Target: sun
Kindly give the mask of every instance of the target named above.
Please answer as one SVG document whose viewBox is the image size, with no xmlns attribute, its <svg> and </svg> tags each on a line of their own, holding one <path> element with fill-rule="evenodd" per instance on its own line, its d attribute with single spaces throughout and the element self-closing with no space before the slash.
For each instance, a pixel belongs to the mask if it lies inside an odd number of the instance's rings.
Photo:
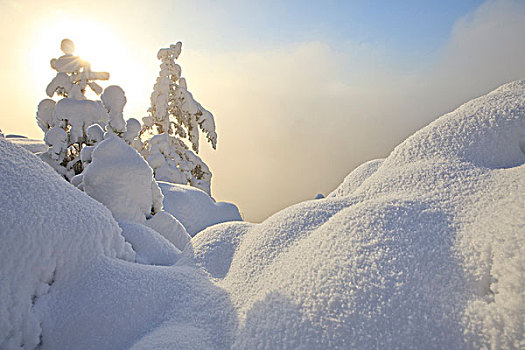
<svg viewBox="0 0 525 350">
<path fill-rule="evenodd" d="M 61 40 L 67 38 L 74 42 L 75 49 L 73 54 L 81 59 L 90 63 L 93 72 L 110 72 L 110 77 L 108 81 L 100 82 L 100 86 L 119 85 L 124 89 L 128 98 L 128 102 L 132 100 L 131 106 L 133 116 L 140 119 L 147 111 L 147 101 L 156 76 L 147 76 L 141 69 L 142 63 L 134 58 L 132 45 L 133 41 L 124 36 L 108 24 L 88 19 L 70 18 L 64 16 L 59 18 L 39 23 L 33 34 L 31 50 L 37 53 L 29 56 L 28 63 L 32 72 L 32 78 L 39 87 L 40 95 L 44 92 L 45 88 L 56 73 L 50 66 L 49 62 L 53 58 L 57 58 L 64 54 L 60 49 Z M 98 97 L 88 89 L 85 96 L 91 99 L 98 99 Z M 156 59 L 154 51 L 151 55 L 152 62 Z M 130 102 L 127 107 L 129 112 Z"/>
</svg>

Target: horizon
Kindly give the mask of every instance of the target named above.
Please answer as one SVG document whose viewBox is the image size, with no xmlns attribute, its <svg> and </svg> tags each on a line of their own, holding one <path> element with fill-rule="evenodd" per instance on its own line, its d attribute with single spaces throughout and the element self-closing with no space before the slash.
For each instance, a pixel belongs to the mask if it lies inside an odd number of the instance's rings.
<svg viewBox="0 0 525 350">
<path fill-rule="evenodd" d="M 249 221 L 259 222 L 273 213 L 294 203 L 314 198 L 318 192 L 326 195 L 338 185 L 351 170 L 367 160 L 386 157 L 394 147 L 415 131 L 464 102 L 488 92 L 508 81 L 525 78 L 525 44 L 521 38 L 525 30 L 525 3 L 516 1 L 449 1 L 436 4 L 405 3 L 397 5 L 331 2 L 322 6 L 316 3 L 274 2 L 256 5 L 237 2 L 187 4 L 156 1 L 150 4 L 119 2 L 113 4 L 69 2 L 0 1 L 0 27 L 5 34 L 15 26 L 18 36 L 2 35 L 0 41 L 6 50 L 1 60 L 3 87 L 0 102 L 4 109 L 0 122 L 0 129 L 7 134 L 21 134 L 33 138 L 44 138 L 34 118 L 38 102 L 45 97 L 45 88 L 54 75 L 48 60 L 60 56 L 60 40 L 68 37 L 75 42 L 78 55 L 91 63 L 94 70 L 111 72 L 110 80 L 102 86 L 120 85 L 128 97 L 124 116 L 140 119 L 146 115 L 150 95 L 158 70 L 157 50 L 177 41 L 183 41 L 183 51 L 179 61 L 189 89 L 198 101 L 215 116 L 219 138 L 217 152 L 203 144 L 200 155 L 213 172 L 212 196 L 216 199 L 234 202 Z M 86 27 L 92 31 L 91 36 L 86 35 Z"/>
</svg>

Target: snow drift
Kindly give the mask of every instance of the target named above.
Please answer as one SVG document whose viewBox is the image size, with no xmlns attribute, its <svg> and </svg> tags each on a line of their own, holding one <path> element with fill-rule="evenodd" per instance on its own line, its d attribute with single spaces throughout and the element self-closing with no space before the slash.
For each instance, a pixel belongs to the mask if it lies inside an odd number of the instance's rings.
<svg viewBox="0 0 525 350">
<path fill-rule="evenodd" d="M 163 204 L 164 210 L 174 216 L 186 229 L 190 236 L 194 236 L 199 232 L 207 227 L 220 223 L 228 221 L 242 221 L 238 208 L 234 204 L 226 202 L 217 202 L 204 191 L 191 186 L 169 183 L 170 182 L 157 181 L 164 197 Z"/>
<path fill-rule="evenodd" d="M 205 230 L 193 239 L 191 249 L 183 252 L 187 264 L 193 261 L 230 294 L 239 319 L 233 348 L 308 348 L 478 348 L 482 347 L 517 348 L 523 343 L 523 320 L 525 241 L 525 154 L 519 147 L 525 133 L 525 81 L 505 85 L 487 95 L 469 102 L 416 133 L 396 148 L 387 159 L 368 163 L 354 171 L 329 198 L 302 203 L 281 211 L 259 225 L 225 224 Z"/>
<path fill-rule="evenodd" d="M 41 349 L 170 349 L 379 348 L 519 348 L 523 343 L 525 241 L 525 80 L 504 85 L 487 95 L 471 101 L 420 130 L 396 148 L 387 159 L 368 163 L 357 169 L 327 198 L 301 203 L 281 211 L 260 224 L 229 222 L 209 227 L 193 237 L 174 266 L 148 266 L 115 259 L 116 255 L 129 256 L 108 211 L 96 205 L 99 220 L 107 220 L 107 224 L 80 236 L 83 260 L 62 249 L 62 240 L 41 254 L 40 249 L 60 233 L 61 237 L 77 237 L 80 233 L 46 228 L 63 217 L 61 198 L 30 195 L 43 203 L 32 209 L 27 196 L 51 184 L 28 175 L 49 167 L 24 160 L 29 155 L 4 142 L 0 144 L 10 163 L 0 162 L 0 166 L 19 172 L 24 180 L 1 183 L 3 217 L 11 218 L 2 225 L 2 236 L 14 236 L 1 256 L 14 267 L 2 267 L 2 287 L 1 334 L 2 344 L 20 345 L 23 336 L 29 349 L 37 344 L 41 333 Z M 35 316 L 31 310 L 31 296 L 35 294 L 41 263 L 32 271 L 33 254 L 38 260 L 55 259 L 57 263 L 56 283 L 34 302 Z M 28 212 L 41 218 L 40 225 L 22 226 Z M 165 245 L 159 242 L 146 247 L 145 257 L 153 255 Z M 18 275 L 24 278 L 16 280 L 12 269 L 18 265 L 29 266 Z M 121 242 L 107 253 L 104 247 L 111 247 L 103 237 Z M 75 267 L 77 279 L 61 278 Z M 102 254 L 90 267 L 81 262 Z M 74 200 L 94 201 L 75 193 Z M 11 211 L 12 203 L 20 203 L 17 210 Z M 8 310 L 19 310 L 14 319 Z M 171 252 L 165 251 L 164 259 L 169 261 Z M 86 221 L 76 223 L 82 228 Z"/>
<path fill-rule="evenodd" d="M 125 244 L 117 224 L 109 211 L 102 205 L 69 184 L 52 169 L 35 156 L 0 137 L 0 241 L 0 349 L 21 348 L 31 349 L 40 343 L 42 319 L 34 311 L 34 306 L 43 295 L 77 278 L 77 274 L 88 266 L 100 256 L 133 260 L 134 254 L 129 244 Z"/>
</svg>

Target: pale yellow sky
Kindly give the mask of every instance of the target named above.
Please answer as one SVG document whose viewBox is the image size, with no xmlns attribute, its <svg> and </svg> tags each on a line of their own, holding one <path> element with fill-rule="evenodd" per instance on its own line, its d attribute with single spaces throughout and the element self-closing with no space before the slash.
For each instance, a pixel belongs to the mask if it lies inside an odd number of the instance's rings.
<svg viewBox="0 0 525 350">
<path fill-rule="evenodd" d="M 400 142 L 414 131 L 468 99 L 485 93 L 507 81 L 525 78 L 525 45 L 521 37 L 525 31 L 525 6 L 517 2 L 498 2 L 483 5 L 455 22 L 445 43 L 431 58 L 420 64 L 408 54 L 402 57 L 385 47 L 351 40 L 335 44 L 320 38 L 263 45 L 259 47 L 222 45 L 210 32 L 222 30 L 220 25 L 206 27 L 204 21 L 213 13 L 195 11 L 191 4 L 175 6 L 165 1 L 154 1 L 146 5 L 138 2 L 0 1 L 0 45 L 3 49 L 0 59 L 0 128 L 5 133 L 17 133 L 36 138 L 43 136 L 34 119 L 37 103 L 45 97 L 45 88 L 54 75 L 48 60 L 60 55 L 60 40 L 67 36 L 75 41 L 78 55 L 92 63 L 93 70 L 109 71 L 112 77 L 104 86 L 115 84 L 125 89 L 128 100 L 124 116 L 139 119 L 146 114 L 150 93 L 158 71 L 157 49 L 181 39 L 183 47 L 180 63 L 189 88 L 199 102 L 215 115 L 219 138 L 217 152 L 202 146 L 201 155 L 213 173 L 212 193 L 217 200 L 226 200 L 236 203 L 249 221 L 259 221 L 283 207 L 314 197 L 319 192 L 326 194 L 336 187 L 351 170 L 366 160 L 385 156 Z"/>
</svg>

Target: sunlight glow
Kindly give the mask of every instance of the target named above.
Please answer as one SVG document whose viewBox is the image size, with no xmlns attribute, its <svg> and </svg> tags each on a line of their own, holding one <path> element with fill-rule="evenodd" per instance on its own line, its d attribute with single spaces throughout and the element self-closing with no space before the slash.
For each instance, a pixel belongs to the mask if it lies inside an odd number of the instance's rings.
<svg viewBox="0 0 525 350">
<path fill-rule="evenodd" d="M 146 76 L 147 72 L 141 69 L 141 65 L 138 61 L 133 59 L 131 44 L 114 29 L 104 24 L 90 19 L 72 18 L 63 13 L 54 14 L 60 19 L 48 18 L 37 22 L 31 34 L 36 36 L 30 39 L 33 48 L 38 54 L 28 56 L 27 66 L 31 67 L 32 76 L 41 94 L 56 72 L 51 68 L 49 63 L 52 58 L 57 58 L 63 54 L 60 49 L 60 43 L 63 38 L 70 38 L 76 46 L 73 54 L 90 63 L 93 72 L 110 72 L 110 80 L 99 82 L 101 86 L 118 85 L 124 89 L 128 98 L 128 104 L 125 112 L 130 110 L 130 101 L 134 101 L 131 106 L 133 117 L 140 118 L 146 114 L 147 106 L 143 105 L 148 98 L 156 76 Z M 99 99 L 88 89 L 85 96 L 91 99 Z M 154 51 L 151 55 L 152 62 L 156 59 Z"/>
</svg>

